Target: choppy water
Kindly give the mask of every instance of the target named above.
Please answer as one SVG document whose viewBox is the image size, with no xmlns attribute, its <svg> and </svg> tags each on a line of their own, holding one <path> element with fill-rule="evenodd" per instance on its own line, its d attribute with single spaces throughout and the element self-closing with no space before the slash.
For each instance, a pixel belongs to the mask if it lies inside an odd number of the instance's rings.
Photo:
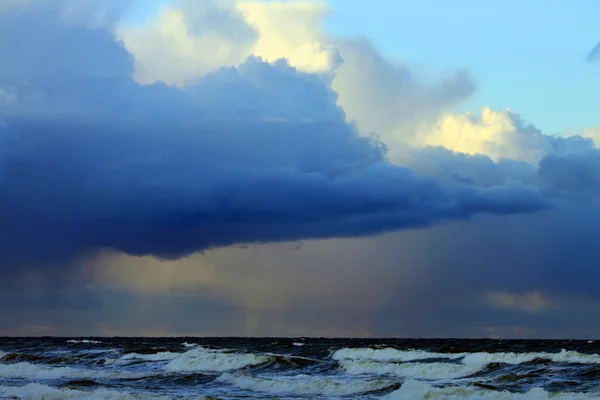
<svg viewBox="0 0 600 400">
<path fill-rule="evenodd" d="M 421 340 L 399 340 L 202 338 L 159 339 L 155 338 L 108 338 L 86 339 L 48 338 L 0 338 L 0 398 L 21 399 L 244 399 L 509 399 L 600 399 L 600 342 L 580 341 Z"/>
</svg>

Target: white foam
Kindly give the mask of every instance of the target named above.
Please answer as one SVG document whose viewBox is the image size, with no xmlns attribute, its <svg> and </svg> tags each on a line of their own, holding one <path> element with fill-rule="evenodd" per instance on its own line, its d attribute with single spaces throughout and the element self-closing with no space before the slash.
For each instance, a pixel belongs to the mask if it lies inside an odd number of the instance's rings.
<svg viewBox="0 0 600 400">
<path fill-rule="evenodd" d="M 187 348 L 198 347 L 199 345 L 195 343 L 184 342 L 183 344 L 182 342 L 182 346 L 186 347 Z"/>
<path fill-rule="evenodd" d="M 272 378 L 255 376 L 251 376 L 246 374 L 236 374 L 226 373 L 217 378 L 217 381 L 227 383 L 235 386 L 241 389 L 274 394 L 337 396 L 341 396 L 352 395 L 387 388 L 395 383 L 391 381 L 379 380 L 347 380 L 312 376 L 300 374 L 301 375 L 283 377 L 279 376 Z"/>
<path fill-rule="evenodd" d="M 131 394 L 115 391 L 103 389 L 92 391 L 84 391 L 68 389 L 59 389 L 44 385 L 33 383 L 24 386 L 18 387 L 0 386 L 0 397 L 13 398 L 24 400 L 60 400 L 64 399 L 79 400 L 143 400 L 147 399 L 160 400 L 167 400 L 171 398 L 165 396 L 152 396 L 135 394 Z"/>
<path fill-rule="evenodd" d="M 340 367 L 346 372 L 353 375 L 360 375 L 367 374 L 381 376 L 389 376 L 436 380 L 439 379 L 452 379 L 465 377 L 473 374 L 481 370 L 485 366 L 476 364 L 468 365 L 457 363 L 443 363 L 439 362 L 417 363 L 386 363 L 368 360 L 355 360 L 348 359 L 339 361 Z"/>
<path fill-rule="evenodd" d="M 84 339 L 82 340 L 68 340 L 67 343 L 72 343 L 89 344 L 100 344 L 103 342 L 95 340 Z"/>
<path fill-rule="evenodd" d="M 293 346 L 301 347 L 306 345 L 304 344 L 306 343 L 295 342 L 294 341 Z"/>
<path fill-rule="evenodd" d="M 470 387 L 454 387 L 436 388 L 425 383 L 413 380 L 406 380 L 400 389 L 382 397 L 382 399 L 389 400 L 409 400 L 432 399 L 454 400 L 465 399 L 494 400 L 577 400 L 600 399 L 600 395 L 583 393 L 549 393 L 540 388 L 536 388 L 524 393 L 513 393 L 505 391 L 496 391 L 477 389 Z"/>
<path fill-rule="evenodd" d="M 543 359 L 559 363 L 600 364 L 600 355 L 596 354 L 586 354 L 575 351 L 562 350 L 558 353 L 538 352 L 520 353 L 506 352 L 486 353 L 488 352 L 465 353 L 438 353 L 419 350 L 406 350 L 404 351 L 391 348 L 378 349 L 364 348 L 344 348 L 333 353 L 332 358 L 335 360 L 369 360 L 383 362 L 403 362 L 432 359 L 444 359 L 457 360 L 462 358 L 464 364 L 475 364 L 498 363 L 517 364 L 530 362 L 536 359 Z"/>
<path fill-rule="evenodd" d="M 335 360 L 342 360 L 346 359 L 355 360 L 370 360 L 383 362 L 387 361 L 392 362 L 400 362 L 431 359 L 458 359 L 463 357 L 469 353 L 437 353 L 420 350 L 399 350 L 392 348 L 375 349 L 367 348 L 342 348 L 333 353 L 332 358 Z"/>
<path fill-rule="evenodd" d="M 271 360 L 272 358 L 268 356 L 242 353 L 233 353 L 217 350 L 213 350 L 198 346 L 184 353 L 180 354 L 165 365 L 164 369 L 171 372 L 194 371 L 219 372 L 235 370 L 250 366 L 262 364 Z"/>
<path fill-rule="evenodd" d="M 18 378 L 39 379 L 43 380 L 48 379 L 58 379 L 65 378 L 88 379 L 103 378 L 110 379 L 134 379 L 153 376 L 157 373 L 117 371 L 104 370 L 104 371 L 66 367 L 53 367 L 23 362 L 12 364 L 0 364 L 0 377 L 9 378 Z"/>
<path fill-rule="evenodd" d="M 477 364 L 500 363 L 513 364 L 513 365 L 530 362 L 536 359 L 543 359 L 558 363 L 600 364 L 600 356 L 596 354 L 585 354 L 574 351 L 568 351 L 563 349 L 558 353 L 548 353 L 544 352 L 538 353 L 533 352 L 525 353 L 488 353 L 484 352 L 474 353 L 466 355 L 462 361 L 465 364 Z"/>
<path fill-rule="evenodd" d="M 147 354 L 129 353 L 121 357 L 120 360 L 136 360 L 157 361 L 165 361 L 172 360 L 180 356 L 182 353 L 164 352 L 160 352 L 153 354 Z"/>
</svg>

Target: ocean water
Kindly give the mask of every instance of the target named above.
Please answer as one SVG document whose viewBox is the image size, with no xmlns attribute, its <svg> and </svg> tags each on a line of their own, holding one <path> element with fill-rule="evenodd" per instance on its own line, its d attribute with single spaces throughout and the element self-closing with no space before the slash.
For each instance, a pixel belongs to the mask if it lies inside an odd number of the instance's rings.
<svg viewBox="0 0 600 400">
<path fill-rule="evenodd" d="M 600 399 L 600 342 L 586 341 L 425 340 L 230 338 L 0 338 L 0 399 L 351 399 Z"/>
</svg>

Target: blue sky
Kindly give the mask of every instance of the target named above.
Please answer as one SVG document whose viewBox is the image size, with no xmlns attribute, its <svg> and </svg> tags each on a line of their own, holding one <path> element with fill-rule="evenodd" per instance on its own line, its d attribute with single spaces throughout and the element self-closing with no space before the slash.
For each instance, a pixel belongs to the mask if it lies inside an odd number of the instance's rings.
<svg viewBox="0 0 600 400">
<path fill-rule="evenodd" d="M 600 125 L 596 96 L 600 91 L 600 64 L 588 64 L 584 58 L 600 37 L 600 26 L 597 19 L 600 12 L 600 3 L 594 0 L 559 1 L 529 0 L 478 1 L 472 0 L 423 0 L 418 2 L 403 0 L 328 0 L 332 9 L 326 28 L 333 34 L 344 36 L 364 36 L 372 40 L 387 57 L 420 65 L 423 71 L 430 73 L 442 72 L 454 68 L 467 68 L 479 86 L 474 96 L 456 111 L 476 111 L 481 105 L 497 109 L 510 108 L 545 132 L 554 134 L 579 133 L 584 128 Z M 138 2 L 127 18 L 127 23 L 138 23 L 150 17 L 160 4 L 168 4 L 170 0 L 144 0 Z"/>
</svg>

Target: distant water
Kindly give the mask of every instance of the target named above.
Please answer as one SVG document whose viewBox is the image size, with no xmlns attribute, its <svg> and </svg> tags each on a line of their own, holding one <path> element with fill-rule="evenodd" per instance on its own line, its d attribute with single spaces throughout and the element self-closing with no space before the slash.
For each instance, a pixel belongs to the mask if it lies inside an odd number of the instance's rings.
<svg viewBox="0 0 600 400">
<path fill-rule="evenodd" d="M 9 399 L 351 399 L 600 399 L 600 343 L 588 341 L 421 340 L 296 339 L 206 338 L 126 338 L 71 339 L 63 338 L 0 338 L 0 398 Z"/>
</svg>

